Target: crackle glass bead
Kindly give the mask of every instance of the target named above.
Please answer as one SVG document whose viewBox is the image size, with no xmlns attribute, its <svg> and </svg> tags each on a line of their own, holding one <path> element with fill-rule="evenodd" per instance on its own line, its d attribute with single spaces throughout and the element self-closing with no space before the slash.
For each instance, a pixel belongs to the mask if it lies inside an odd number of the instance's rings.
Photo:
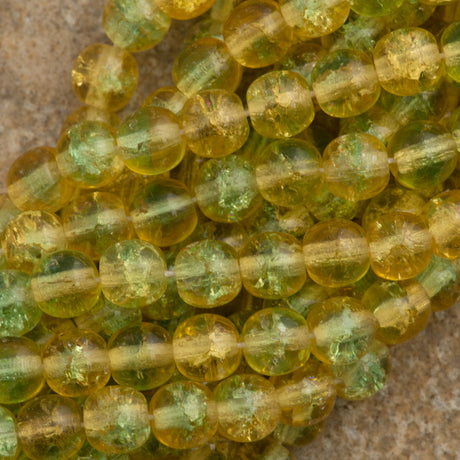
<svg viewBox="0 0 460 460">
<path fill-rule="evenodd" d="M 309 276 L 317 283 L 326 287 L 339 287 L 349 285 L 361 279 L 366 273 L 369 267 L 369 250 L 364 231 L 358 224 L 342 219 L 336 219 L 318 223 L 305 234 L 303 242 L 303 251 L 305 263 Z"/>
<path fill-rule="evenodd" d="M 173 340 L 174 360 L 179 371 L 188 379 L 206 382 L 212 382 L 224 379 L 234 373 L 240 364 L 242 354 L 239 345 L 239 335 L 238 331 L 232 322 L 223 316 L 212 314 L 200 314 L 187 319 L 178 326 L 174 333 Z"/>
<path fill-rule="evenodd" d="M 152 0 L 108 0 L 104 7 L 102 24 L 105 31 L 110 40 L 118 47 L 125 50 L 134 52 L 146 50 L 154 46 L 161 41 L 169 29 L 171 22 L 171 18 L 158 7 L 156 1 Z"/>
<path fill-rule="evenodd" d="M 180 120 L 172 111 L 159 107 L 142 107 L 127 117 L 120 125 L 117 130 L 117 143 L 119 147 L 121 156 L 126 166 L 137 174 L 156 175 L 169 171 L 178 165 L 184 156 L 186 144 L 181 131 Z"/>
<path fill-rule="evenodd" d="M 1 435 L 0 446 L 0 458 L 3 460 L 13 460 L 17 458 L 21 449 L 19 444 L 17 432 L 17 423 L 14 414 L 7 409 L 0 406 L 0 431 Z"/>
<path fill-rule="evenodd" d="M 135 231 L 139 238 L 160 247 L 171 246 L 187 238 L 194 230 L 197 224 L 197 212 L 193 201 L 187 188 L 179 181 L 168 179 L 157 179 L 141 189 L 131 202 L 129 209 Z"/>
<path fill-rule="evenodd" d="M 444 31 L 441 37 L 440 43 L 442 52 L 443 52 L 446 66 L 446 71 L 447 75 L 457 82 L 460 82 L 460 21 L 456 21 L 448 26 Z"/>
<path fill-rule="evenodd" d="M 142 105 L 144 107 L 159 107 L 170 111 L 179 116 L 182 109 L 184 105 L 187 100 L 186 96 L 174 86 L 165 86 L 167 87 L 162 87 L 149 94 L 143 102 Z"/>
<path fill-rule="evenodd" d="M 19 410 L 17 418 L 18 436 L 23 452 L 30 458 L 35 460 L 64 459 L 72 458 L 81 448 L 85 441 L 85 435 L 83 427 L 81 411 L 77 403 L 69 398 L 51 394 L 38 397 L 27 403 Z"/>
<path fill-rule="evenodd" d="M 75 94 L 85 104 L 109 111 L 118 111 L 128 103 L 137 87 L 138 77 L 138 69 L 136 61 L 130 53 L 119 48 L 104 44 L 96 43 L 91 45 L 81 52 L 74 65 L 72 72 L 72 83 Z"/>
<path fill-rule="evenodd" d="M 436 7 L 419 0 L 404 0 L 399 8 L 398 8 L 385 19 L 389 21 L 388 24 L 392 29 L 398 29 L 404 27 L 416 27 L 422 25 L 433 13 Z"/>
<path fill-rule="evenodd" d="M 99 121 L 107 124 L 115 128 L 119 125 L 120 119 L 118 115 L 112 112 L 94 107 L 85 105 L 71 112 L 64 121 L 61 128 L 60 132 L 59 137 L 63 136 L 67 131 L 75 125 L 83 122 L 90 121 Z"/>
<path fill-rule="evenodd" d="M 112 336 L 108 344 L 110 363 L 113 378 L 118 384 L 132 387 L 140 391 L 148 390 L 162 385 L 170 379 L 175 370 L 171 338 L 168 332 L 162 327 L 149 323 L 141 323 L 143 324 L 123 327 Z"/>
<path fill-rule="evenodd" d="M 132 388 L 121 386 L 107 386 L 90 394 L 83 405 L 83 423 L 88 442 L 99 451 L 109 454 L 122 454 L 130 452 L 143 445 L 147 440 L 150 434 L 150 429 L 147 402 L 143 394 Z"/>
<path fill-rule="evenodd" d="M 285 21 L 281 13 L 279 5 L 271 0 L 248 0 L 234 8 L 224 25 L 223 34 L 224 40 L 232 56 L 245 67 L 256 68 L 264 67 L 275 63 L 285 54 L 292 41 L 292 30 Z"/>
<path fill-rule="evenodd" d="M 86 396 L 106 385 L 110 378 L 110 368 L 109 357 L 104 339 L 94 332 L 72 329 L 55 335 L 44 347 L 42 353 L 43 367 L 47 383 L 51 389 L 62 396 L 75 397 Z"/>
<path fill-rule="evenodd" d="M 315 440 L 320 433 L 324 425 L 324 420 L 315 424 L 301 427 L 295 427 L 281 423 L 280 422 L 272 434 L 273 438 L 277 440 L 287 447 L 294 447 L 305 446 Z"/>
<path fill-rule="evenodd" d="M 311 99 L 309 86 L 305 78 L 296 72 L 289 70 L 281 70 L 266 73 L 251 83 L 246 93 L 249 115 L 254 129 L 263 136 L 271 138 L 280 138 L 291 137 L 301 132 L 311 124 L 315 115 L 313 103 Z"/>
<path fill-rule="evenodd" d="M 334 297 L 316 305 L 307 316 L 307 323 L 314 336 L 312 343 L 312 352 L 316 358 L 327 364 L 341 365 L 353 363 L 366 354 L 373 342 L 378 323 L 372 313 L 358 300 L 350 297 Z"/>
<path fill-rule="evenodd" d="M 249 239 L 240 251 L 239 262 L 243 284 L 247 291 L 258 298 L 275 299 L 291 296 L 300 290 L 306 279 L 306 274 L 301 245 L 297 239 L 288 234 L 275 232 L 268 232 L 255 235 Z"/>
<path fill-rule="evenodd" d="M 386 16 L 396 11 L 402 4 L 404 0 L 387 0 L 383 1 L 377 0 L 349 0 L 349 4 L 351 9 L 356 13 L 360 15 L 373 17 L 374 16 L 380 17 L 381 16 Z"/>
<path fill-rule="evenodd" d="M 303 316 L 291 309 L 275 307 L 276 308 L 266 308 L 257 312 L 248 319 L 244 325 L 242 332 L 242 340 L 244 344 L 243 352 L 247 364 L 258 373 L 273 376 L 286 374 L 294 371 L 306 363 L 310 355 L 310 332 Z"/>
<path fill-rule="evenodd" d="M 371 58 L 366 54 L 360 51 L 349 49 L 335 51 L 320 59 L 312 72 L 312 87 L 319 105 L 324 112 L 331 116 L 341 118 L 355 116 L 367 111 L 376 103 L 380 93 L 380 85 Z"/>
<path fill-rule="evenodd" d="M 370 263 L 373 271 L 382 278 L 390 280 L 400 280 L 412 278 L 423 271 L 428 265 L 433 253 L 433 238 L 421 217 L 405 212 L 392 212 L 381 216 L 369 224 L 366 235 L 369 245 Z"/>
<path fill-rule="evenodd" d="M 73 317 L 88 311 L 96 304 L 100 294 L 100 283 L 97 268 L 89 257 L 82 252 L 66 250 L 60 250 L 52 253 L 42 258 L 33 271 L 31 284 L 34 296 L 41 310 L 51 316 L 62 318 Z"/>
<path fill-rule="evenodd" d="M 20 209 L 16 207 L 10 198 L 7 193 L 0 193 L 0 235 L 4 229 L 8 222 L 21 213 Z"/>
<path fill-rule="evenodd" d="M 249 126 L 244 108 L 240 98 L 235 94 L 219 89 L 214 89 L 200 92 L 188 99 L 181 112 L 181 120 L 183 128 L 183 133 L 188 147 L 197 155 L 210 158 L 224 156 L 234 152 L 244 145 L 249 135 Z"/>
<path fill-rule="evenodd" d="M 169 16 L 174 19 L 183 20 L 190 19 L 201 15 L 207 11 L 214 4 L 216 0 L 154 0 L 157 5 L 161 9 Z"/>
<path fill-rule="evenodd" d="M 340 136 L 328 144 L 323 154 L 324 177 L 330 191 L 335 195 L 347 200 L 356 201 L 368 199 L 382 192 L 388 183 L 390 176 L 387 149 L 381 141 L 372 135 L 363 133 L 354 133 Z"/>
<path fill-rule="evenodd" d="M 239 374 L 230 377 L 218 384 L 214 390 L 214 395 L 217 405 L 219 428 L 219 434 L 230 440 L 238 442 L 255 442 L 270 434 L 276 427 L 280 418 L 280 411 L 274 386 L 268 380 L 261 376 L 253 374 Z"/>
<path fill-rule="evenodd" d="M 395 95 L 406 96 L 414 95 L 434 87 L 443 74 L 443 64 L 436 39 L 429 31 L 419 28 L 412 27 L 398 29 L 386 35 L 377 42 L 374 49 L 373 56 L 375 68 L 380 84 L 385 90 Z"/>
<path fill-rule="evenodd" d="M 153 433 L 160 442 L 175 449 L 188 449 L 204 444 L 216 433 L 218 420 L 216 404 L 210 390 L 199 382 L 179 381 L 164 386 L 158 390 L 150 401 L 149 410 L 152 417 L 150 421 Z"/>
</svg>

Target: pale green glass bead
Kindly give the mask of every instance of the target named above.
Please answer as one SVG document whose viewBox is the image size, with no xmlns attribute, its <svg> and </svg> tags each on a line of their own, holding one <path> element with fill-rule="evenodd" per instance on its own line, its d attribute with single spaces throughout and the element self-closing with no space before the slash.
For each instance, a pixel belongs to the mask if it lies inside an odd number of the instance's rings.
<svg viewBox="0 0 460 460">
<path fill-rule="evenodd" d="M 0 458 L 3 460 L 13 460 L 17 458 L 21 449 L 19 445 L 16 420 L 13 413 L 7 409 L 0 406 L 0 431 L 1 435 L 0 448 Z"/>
<path fill-rule="evenodd" d="M 367 16 L 385 16 L 390 14 L 396 11 L 402 4 L 404 0 L 387 0 L 383 1 L 375 0 L 349 0 L 350 8 L 356 13 L 360 15 Z"/>
<path fill-rule="evenodd" d="M 60 132 L 59 137 L 63 136 L 70 128 L 77 124 L 88 121 L 98 121 L 103 122 L 115 128 L 119 125 L 120 119 L 118 115 L 112 112 L 107 111 L 103 109 L 99 109 L 91 106 L 85 105 L 71 112 L 64 121 L 61 128 Z"/>
<path fill-rule="evenodd" d="M 460 21 L 456 21 L 448 26 L 443 33 L 440 42 L 442 53 L 443 51 L 446 65 L 446 72 L 451 78 L 457 82 L 460 82 Z"/>
<path fill-rule="evenodd" d="M 184 105 L 187 100 L 186 96 L 174 86 L 165 86 L 167 87 L 162 87 L 149 94 L 143 102 L 142 105 L 144 107 L 159 107 L 170 111 L 179 116 L 182 109 Z"/>
</svg>

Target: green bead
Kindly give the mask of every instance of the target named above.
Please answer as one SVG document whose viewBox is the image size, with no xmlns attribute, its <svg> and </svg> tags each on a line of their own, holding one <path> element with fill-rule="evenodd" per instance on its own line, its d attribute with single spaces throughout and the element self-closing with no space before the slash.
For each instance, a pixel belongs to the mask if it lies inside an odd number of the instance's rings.
<svg viewBox="0 0 460 460">
<path fill-rule="evenodd" d="M 20 450 L 17 434 L 17 427 L 15 418 L 12 412 L 5 408 L 0 406 L 0 431 L 1 435 L 0 446 L 0 458 L 3 460 L 13 460 L 17 458 Z"/>
</svg>

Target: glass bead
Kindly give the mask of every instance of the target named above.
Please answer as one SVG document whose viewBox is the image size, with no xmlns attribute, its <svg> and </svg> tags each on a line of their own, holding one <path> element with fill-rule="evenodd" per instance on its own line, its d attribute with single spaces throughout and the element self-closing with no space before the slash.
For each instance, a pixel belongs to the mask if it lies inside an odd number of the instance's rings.
<svg viewBox="0 0 460 460">
<path fill-rule="evenodd" d="M 274 385 L 276 389 L 281 410 L 281 422 L 287 425 L 299 427 L 315 425 L 326 418 L 334 407 L 336 396 L 336 391 L 334 377 L 329 366 L 316 360 L 309 360 L 305 365 L 291 374 L 272 378 L 271 381 Z"/>
<path fill-rule="evenodd" d="M 349 0 L 350 8 L 356 13 L 360 15 L 367 16 L 386 16 L 394 12 L 398 8 L 403 4 L 403 0 L 387 0 L 383 1 L 377 0 Z"/>
<path fill-rule="evenodd" d="M 446 71 L 447 75 L 457 82 L 460 82 L 460 21 L 456 21 L 448 26 L 444 31 L 441 37 L 440 43 L 442 52 L 443 52 L 446 66 Z"/>
<path fill-rule="evenodd" d="M 306 274 L 301 245 L 298 240 L 288 234 L 272 232 L 268 232 L 255 235 L 248 240 L 240 252 L 240 267 L 243 284 L 247 291 L 258 298 L 275 299 L 291 296 L 300 290 L 306 279 Z"/>
<path fill-rule="evenodd" d="M 30 458 L 37 460 L 54 459 L 63 459 L 72 458 L 81 448 L 86 440 L 83 427 L 81 411 L 77 403 L 73 399 L 51 394 L 38 397 L 24 405 L 20 410 L 17 417 L 18 435 L 23 452 Z"/>
<path fill-rule="evenodd" d="M 348 49 L 335 51 L 320 59 L 312 72 L 312 87 L 319 105 L 324 112 L 330 116 L 340 118 L 356 116 L 370 109 L 378 100 L 380 93 L 380 85 L 371 58 L 366 54 L 360 51 Z"/>
<path fill-rule="evenodd" d="M 73 329 L 55 335 L 45 346 L 42 352 L 42 360 L 46 381 L 50 388 L 58 394 L 74 398 L 88 395 L 106 385 L 110 378 L 110 363 L 106 344 L 103 338 L 91 331 L 85 331 Z"/>
<path fill-rule="evenodd" d="M 416 0 L 405 0 L 399 8 L 398 8 L 385 19 L 389 20 L 389 24 L 392 29 L 397 29 L 405 27 L 415 27 L 420 26 L 425 23 L 435 10 L 435 6 L 426 4 L 422 1 Z"/>
<path fill-rule="evenodd" d="M 372 313 L 358 300 L 350 297 L 333 297 L 324 302 L 318 304 L 312 309 L 307 318 L 307 323 L 314 336 L 312 343 L 312 352 L 316 358 L 327 364 L 336 365 L 352 364 L 368 352 L 373 342 L 378 323 Z"/>
<path fill-rule="evenodd" d="M 17 427 L 16 420 L 12 412 L 5 408 L 0 406 L 0 431 L 1 435 L 0 448 L 0 458 L 3 460 L 13 460 L 17 458 L 21 448 L 20 449 L 17 433 Z"/>
<path fill-rule="evenodd" d="M 189 245 L 182 249 L 175 260 L 175 268 L 177 288 L 180 297 L 187 303 L 193 306 L 203 308 L 211 308 L 226 304 L 235 298 L 241 289 L 241 281 L 237 251 L 224 242 L 207 239 Z"/>
<path fill-rule="evenodd" d="M 143 102 L 141 107 L 159 107 L 170 111 L 179 116 L 182 109 L 184 105 L 188 98 L 174 86 L 165 86 L 167 87 L 162 87 L 149 94 Z"/>
<path fill-rule="evenodd" d="M 336 219 L 319 223 L 312 227 L 305 235 L 303 242 L 303 252 L 308 273 L 312 280 L 325 287 L 338 287 L 350 285 L 363 277 L 369 269 L 369 250 L 364 231 L 358 224 L 342 219 Z"/>
<path fill-rule="evenodd" d="M 223 316 L 212 314 L 200 314 L 187 319 L 178 326 L 173 337 L 174 358 L 178 369 L 186 378 L 206 382 L 213 382 L 224 379 L 234 373 L 240 364 L 242 354 L 239 345 L 239 334 L 233 323 Z"/>
<path fill-rule="evenodd" d="M 265 448 L 258 459 L 263 460 L 296 460 L 296 458 L 292 452 L 287 448 L 282 445 L 276 441 L 271 441 Z"/>
<path fill-rule="evenodd" d="M 54 252 L 42 258 L 34 270 L 31 283 L 34 297 L 42 311 L 54 317 L 65 318 L 76 316 L 90 310 L 97 302 L 100 292 L 100 285 L 97 268 L 87 255 L 77 251 L 64 250 Z"/>
<path fill-rule="evenodd" d="M 167 15 L 174 19 L 183 20 L 194 18 L 203 14 L 214 4 L 216 0 L 155 0 L 159 8 L 163 10 Z"/>
<path fill-rule="evenodd" d="M 223 34 L 224 40 L 231 54 L 241 65 L 251 68 L 260 68 L 276 63 L 285 53 L 292 41 L 292 30 L 285 21 L 281 13 L 279 5 L 271 0 L 249 0 L 234 8 L 224 25 Z"/>
<path fill-rule="evenodd" d="M 17 208 L 9 197 L 7 193 L 0 193 L 0 236 L 8 222 L 21 213 L 21 209 Z"/>
<path fill-rule="evenodd" d="M 390 280 L 402 280 L 411 278 L 422 272 L 429 264 L 433 251 L 433 238 L 421 217 L 405 212 L 392 212 L 381 216 L 368 225 L 367 238 L 369 244 L 370 262 L 373 271 L 382 278 Z"/>
<path fill-rule="evenodd" d="M 186 187 L 178 181 L 167 179 L 157 179 L 144 187 L 134 198 L 130 205 L 129 210 L 135 230 L 139 238 L 161 247 L 174 245 L 188 237 L 193 231 L 197 224 L 197 212 L 193 201 Z"/>
<path fill-rule="evenodd" d="M 158 107 L 142 107 L 122 121 L 117 131 L 117 140 L 121 156 L 126 166 L 137 174 L 156 175 L 167 172 L 177 166 L 184 157 L 186 144 L 182 134 L 179 118 L 171 111 Z"/>
<path fill-rule="evenodd" d="M 213 89 L 200 92 L 188 99 L 181 112 L 181 120 L 187 145 L 196 155 L 213 158 L 227 155 L 234 152 L 244 145 L 249 135 L 249 126 L 243 104 L 237 95 L 224 90 Z"/>
<path fill-rule="evenodd" d="M 39 322 L 42 314 L 35 301 L 32 293 L 30 276 L 22 272 L 14 270 L 0 270 L 0 337 L 17 336 L 21 336 L 34 328 Z"/>
<path fill-rule="evenodd" d="M 288 308 L 266 308 L 255 313 L 246 322 L 242 331 L 243 351 L 247 364 L 258 373 L 272 376 L 281 375 L 293 372 L 305 364 L 310 355 L 310 333 L 305 320 L 299 313 Z"/>
<path fill-rule="evenodd" d="M 406 125 L 393 136 L 388 146 L 388 153 L 393 160 L 390 164 L 391 171 L 397 181 L 402 185 L 408 188 L 422 191 L 428 189 L 432 189 L 447 179 L 454 170 L 457 164 L 458 154 L 455 140 L 445 128 L 438 124 L 421 121 L 416 121 Z"/>
<path fill-rule="evenodd" d="M 153 433 L 160 442 L 170 447 L 178 449 L 188 449 L 204 444 L 216 433 L 218 420 L 216 404 L 210 390 L 200 383 L 185 381 L 178 381 L 162 387 L 158 390 L 150 401 L 149 410 L 151 416 L 151 425 Z"/>
<path fill-rule="evenodd" d="M 130 238 L 133 232 L 132 224 L 127 216 L 123 201 L 114 193 L 100 192 L 92 192 L 81 194 L 62 209 L 61 214 L 64 232 L 68 243 L 68 248 L 86 253 L 90 257 L 95 260 L 99 259 L 106 249 L 115 243 Z"/>
<path fill-rule="evenodd" d="M 262 198 L 257 187 L 254 166 L 241 155 L 230 155 L 223 158 L 209 160 L 203 164 L 198 172 L 194 189 L 198 206 L 205 216 L 214 221 L 226 223 L 242 221 L 252 215 L 262 203 Z"/>
<path fill-rule="evenodd" d="M 97 108 L 107 110 L 111 112 L 119 110 L 129 102 L 137 86 L 138 78 L 138 69 L 136 61 L 130 53 L 119 48 L 104 44 L 96 43 L 91 45 L 81 52 L 76 61 L 72 73 L 72 83 L 75 94 L 84 103 Z"/>
<path fill-rule="evenodd" d="M 56 215 L 43 211 L 25 211 L 20 214 L 8 222 L 1 235 L 1 247 L 6 260 L 9 266 L 25 272 L 30 273 L 46 254 L 66 248 L 67 244 L 62 225 Z"/>
<path fill-rule="evenodd" d="M 12 404 L 26 401 L 37 395 L 43 387 L 44 383 L 44 378 L 39 345 L 25 337 L 2 337 L 0 340 L 0 404 Z"/>
<path fill-rule="evenodd" d="M 156 0 L 136 0 L 132 1 L 120 0 L 109 0 L 105 5 L 103 15 L 103 27 L 110 40 L 119 48 L 134 52 L 147 50 L 160 42 L 168 31 L 171 23 L 171 18 L 158 8 Z"/>
<path fill-rule="evenodd" d="M 373 55 L 375 68 L 381 86 L 387 91 L 395 95 L 406 96 L 414 95 L 434 87 L 443 74 L 443 66 L 436 39 L 429 31 L 418 28 L 401 28 L 386 35 L 378 41 L 375 46 Z"/>
<path fill-rule="evenodd" d="M 173 66 L 172 73 L 172 77 L 177 88 L 184 94 L 189 97 L 201 91 L 211 89 L 224 89 L 230 92 L 235 91 L 240 83 L 242 75 L 242 70 L 240 65 L 231 55 L 225 43 L 217 38 L 208 37 L 199 39 L 187 45 L 175 60 Z"/>
<path fill-rule="evenodd" d="M 108 344 L 112 377 L 118 384 L 132 387 L 140 391 L 148 390 L 165 384 L 171 377 L 175 370 L 171 337 L 165 329 L 153 324 L 145 322 L 139 325 L 124 327 L 116 332 L 111 338 Z"/>
<path fill-rule="evenodd" d="M 120 386 L 107 386 L 88 395 L 83 407 L 83 423 L 88 442 L 99 451 L 110 454 L 121 454 L 131 452 L 143 445 L 147 440 L 150 434 L 150 429 L 147 402 L 143 394 L 132 388 Z"/>
<path fill-rule="evenodd" d="M 112 112 L 86 105 L 79 108 L 71 112 L 67 117 L 63 123 L 61 129 L 59 136 L 60 137 L 67 133 L 70 128 L 77 124 L 88 121 L 99 121 L 109 125 L 115 128 L 119 125 L 120 119 L 118 115 Z"/>
<path fill-rule="evenodd" d="M 279 423 L 272 435 L 273 437 L 284 445 L 291 447 L 297 447 L 309 444 L 315 440 L 320 433 L 324 425 L 324 420 L 315 424 L 301 427 L 295 427 L 281 423 Z"/>
<path fill-rule="evenodd" d="M 249 115 L 254 129 L 263 136 L 271 138 L 280 138 L 291 137 L 298 134 L 310 125 L 315 115 L 309 87 L 307 81 L 299 73 L 288 70 L 281 70 L 266 73 L 252 82 L 247 91 L 247 100 Z"/>
</svg>

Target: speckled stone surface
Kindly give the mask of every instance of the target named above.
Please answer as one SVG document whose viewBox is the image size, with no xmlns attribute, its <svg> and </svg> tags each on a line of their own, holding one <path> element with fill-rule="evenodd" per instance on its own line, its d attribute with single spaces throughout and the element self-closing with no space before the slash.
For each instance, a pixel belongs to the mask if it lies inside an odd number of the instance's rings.
<svg viewBox="0 0 460 460">
<path fill-rule="evenodd" d="M 460 459 L 460 437 L 458 433 L 460 425 L 460 306 L 433 315 L 427 329 L 414 339 L 393 349 L 393 372 L 387 386 L 371 400 L 353 403 L 339 400 L 322 434 L 312 445 L 296 452 L 298 460 L 314 459 L 343 460 L 380 459 L 441 460 Z M 8 166 L 15 157 L 25 150 L 41 145 L 55 145 L 63 118 L 80 105 L 72 91 L 70 73 L 74 60 L 80 51 L 93 42 L 108 42 L 101 25 L 101 14 L 105 0 L 0 0 L 0 189 L 4 188 L 5 178 Z M 188 24 L 175 22 L 165 41 L 152 50 L 135 55 L 141 70 L 139 91 L 124 112 L 128 112 L 138 106 L 145 96 L 159 86 L 171 83 L 170 75 L 173 57 L 177 55 Z"/>
</svg>

